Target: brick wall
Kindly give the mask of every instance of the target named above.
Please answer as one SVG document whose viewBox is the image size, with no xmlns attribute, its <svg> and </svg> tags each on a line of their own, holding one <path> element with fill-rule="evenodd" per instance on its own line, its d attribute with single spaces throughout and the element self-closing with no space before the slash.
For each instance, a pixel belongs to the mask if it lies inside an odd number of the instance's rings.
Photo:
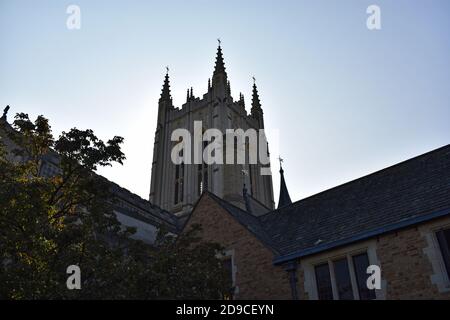
<svg viewBox="0 0 450 320">
<path fill-rule="evenodd" d="M 238 288 L 238 292 L 235 297 L 237 299 L 291 299 L 291 294 L 288 276 L 287 272 L 280 267 L 274 267 L 272 264 L 273 254 L 271 250 L 265 246 L 248 230 L 236 220 L 211 197 L 206 194 L 202 196 L 186 226 L 185 231 L 194 224 L 201 224 L 202 228 L 201 235 L 204 240 L 216 242 L 222 245 L 228 250 L 234 250 L 234 264 L 236 268 L 235 280 L 235 284 Z"/>
<path fill-rule="evenodd" d="M 450 299 L 450 292 L 440 292 L 437 285 L 432 282 L 432 276 L 435 272 L 432 266 L 431 259 L 427 252 L 430 248 L 430 244 L 425 235 L 428 235 L 420 230 L 426 229 L 427 225 L 406 229 L 398 232 L 380 237 L 377 244 L 377 254 L 381 264 L 382 278 L 386 280 L 387 284 L 386 289 L 386 299 Z M 439 254 L 439 248 L 433 248 L 434 253 Z"/>
<path fill-rule="evenodd" d="M 375 239 L 376 257 L 380 264 L 384 289 L 384 298 L 389 299 L 450 299 L 450 289 L 448 279 L 444 286 L 442 291 L 442 275 L 446 270 L 439 269 L 440 251 L 436 244 L 432 240 L 435 229 L 441 226 L 450 226 L 450 218 L 445 218 L 381 236 Z M 200 200 L 188 223 L 186 230 L 193 224 L 202 224 L 202 238 L 208 241 L 218 242 L 228 250 L 234 250 L 234 263 L 236 267 L 235 282 L 239 289 L 235 299 L 291 299 L 291 294 L 288 273 L 281 267 L 272 266 L 273 253 L 213 199 L 206 194 Z M 300 267 L 297 272 L 299 299 L 309 299 L 304 287 L 305 277 L 304 271 Z M 333 256 L 335 250 L 321 254 Z M 339 251 L 346 250 L 341 247 Z"/>
<path fill-rule="evenodd" d="M 308 291 L 312 288 L 305 288 L 305 279 L 304 266 L 313 265 L 315 260 L 325 260 L 327 257 L 331 259 L 351 252 L 359 248 L 367 248 L 367 253 L 375 255 L 372 263 L 379 265 L 381 269 L 382 287 L 379 298 L 388 300 L 421 299 L 450 299 L 450 286 L 438 243 L 435 239 L 435 231 L 444 228 L 450 227 L 450 218 L 444 218 L 387 234 L 379 236 L 378 238 L 356 243 L 345 247 L 341 247 L 304 258 L 299 262 L 303 267 L 299 269 L 298 280 L 298 286 L 300 294 L 300 299 L 308 299 Z M 315 282 L 311 281 L 311 285 L 315 287 Z"/>
</svg>

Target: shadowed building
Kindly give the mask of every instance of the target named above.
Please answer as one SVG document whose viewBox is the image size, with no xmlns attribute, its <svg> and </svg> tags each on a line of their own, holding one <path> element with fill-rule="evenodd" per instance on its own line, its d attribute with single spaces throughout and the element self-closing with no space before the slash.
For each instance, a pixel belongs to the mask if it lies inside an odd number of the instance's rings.
<svg viewBox="0 0 450 320">
<path fill-rule="evenodd" d="M 296 202 L 291 204 L 284 179 L 282 179 L 279 208 L 256 216 L 252 210 L 256 207 L 250 206 L 245 210 L 209 192 L 204 193 L 196 205 L 185 225 L 184 230 L 188 230 L 192 225 L 201 224 L 201 239 L 217 242 L 225 248 L 232 279 L 231 295 L 235 299 L 429 299 L 450 299 L 450 144 L 443 147 Z M 380 267 L 380 288 L 369 288 L 366 283 L 370 275 L 367 271 L 369 265 Z"/>
<path fill-rule="evenodd" d="M 230 83 L 225 68 L 221 47 L 219 43 L 212 81 L 208 80 L 208 91 L 201 97 L 196 97 L 192 89 L 188 89 L 186 102 L 182 105 L 181 109 L 174 107 L 170 91 L 169 74 L 166 74 L 159 103 L 157 126 L 155 134 L 151 179 L 150 202 L 164 209 L 179 215 L 190 212 L 194 204 L 199 198 L 203 191 L 207 190 L 241 207 L 245 205 L 242 195 L 243 185 L 246 185 L 248 194 L 269 209 L 274 208 L 272 179 L 270 175 L 260 175 L 262 164 L 250 164 L 246 159 L 245 164 L 213 164 L 174 164 L 171 159 L 172 148 L 177 142 L 170 141 L 172 132 L 177 129 L 187 129 L 193 136 L 194 128 L 194 121 L 202 121 L 203 131 L 211 128 L 218 129 L 225 134 L 226 129 L 253 129 L 257 131 L 264 128 L 263 112 L 255 82 L 253 88 L 252 104 L 250 114 L 245 109 L 244 96 L 240 94 L 239 100 L 235 101 L 231 95 Z M 195 146 L 192 140 L 191 151 L 197 147 L 201 152 L 209 142 L 196 141 L 199 145 Z M 248 143 L 244 147 L 248 158 Z M 270 163 L 265 167 L 270 170 Z M 237 142 L 234 147 L 238 149 Z M 244 170 L 247 174 L 243 175 Z"/>
</svg>

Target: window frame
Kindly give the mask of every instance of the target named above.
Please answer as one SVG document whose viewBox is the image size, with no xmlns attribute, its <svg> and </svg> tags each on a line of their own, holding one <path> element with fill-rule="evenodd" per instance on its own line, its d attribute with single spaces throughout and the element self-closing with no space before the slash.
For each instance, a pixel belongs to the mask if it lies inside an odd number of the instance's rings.
<svg viewBox="0 0 450 320">
<path fill-rule="evenodd" d="M 353 256 L 366 253 L 368 257 L 368 254 L 365 250 L 357 250 L 359 251 L 339 255 L 330 257 L 317 264 L 313 264 L 314 269 L 317 266 L 327 263 L 329 268 L 331 283 L 332 292 L 333 300 L 340 300 L 339 295 L 336 278 L 334 262 L 341 260 L 346 259 L 347 263 L 348 270 L 350 278 L 351 287 L 352 287 L 353 300 L 360 300 L 359 290 L 353 260 Z M 316 276 L 314 272 L 314 282 L 317 283 Z M 317 293 L 317 284 L 315 290 Z M 318 292 L 317 297 L 318 299 Z"/>
<path fill-rule="evenodd" d="M 316 276 L 314 271 L 314 267 L 325 262 L 329 264 L 330 274 L 333 293 L 333 300 L 339 300 L 338 291 L 334 270 L 333 262 L 341 259 L 346 258 L 348 266 L 353 295 L 353 300 L 360 300 L 359 291 L 352 257 L 362 253 L 366 253 L 369 261 L 369 265 L 377 265 L 382 267 L 376 254 L 376 239 L 373 239 L 337 249 L 332 252 L 325 252 L 317 254 L 313 256 L 303 258 L 300 262 L 301 269 L 304 273 L 304 285 L 305 295 L 311 300 L 318 300 L 318 294 L 316 284 Z M 386 283 L 382 272 L 381 285 L 381 290 L 375 290 L 375 300 L 383 300 L 386 296 Z"/>
<path fill-rule="evenodd" d="M 418 228 L 422 236 L 425 238 L 427 245 L 423 250 L 428 259 L 431 264 L 432 268 L 432 273 L 430 276 L 430 280 L 433 285 L 435 285 L 440 293 L 446 293 L 450 292 L 450 278 L 447 270 L 442 252 L 437 237 L 436 233 L 440 231 L 445 230 L 450 228 L 450 218 L 441 219 L 434 222 L 423 225 Z"/>
<path fill-rule="evenodd" d="M 231 269 L 232 283 L 232 287 L 234 290 L 231 295 L 232 295 L 232 299 L 230 300 L 235 300 L 236 296 L 239 292 L 239 287 L 237 286 L 236 279 L 237 268 L 235 258 L 235 250 L 233 249 L 230 249 L 226 250 L 221 253 L 217 253 L 216 257 L 219 259 L 230 260 L 231 262 Z"/>
<path fill-rule="evenodd" d="M 450 234 L 450 227 L 445 227 L 434 232 L 434 236 L 435 236 L 438 243 L 438 245 L 443 264 L 444 264 L 444 267 L 447 274 L 447 278 L 450 278 L 450 263 L 445 261 L 446 260 L 444 256 L 444 251 L 439 240 L 438 233 L 449 232 Z M 445 244 L 447 247 L 447 254 L 450 255 L 450 243 L 445 243 Z"/>
<path fill-rule="evenodd" d="M 182 204 L 184 200 L 184 180 L 185 166 L 183 161 L 181 164 L 179 164 L 175 165 L 175 172 L 174 193 L 174 205 Z"/>
<path fill-rule="evenodd" d="M 332 260 L 332 265 L 334 276 L 337 294 L 339 300 L 353 300 L 355 299 L 354 288 L 354 284 L 352 280 L 351 267 L 349 264 L 348 256 L 340 259 L 339 258 L 335 259 Z M 346 262 L 346 266 L 350 283 L 352 298 L 353 299 L 341 299 L 339 292 L 338 278 L 336 274 L 336 264 L 341 261 L 345 261 Z"/>
<path fill-rule="evenodd" d="M 331 286 L 331 295 L 334 300 L 335 292 L 335 291 L 333 287 L 334 282 L 333 279 L 332 271 L 330 267 L 330 263 L 326 261 L 315 265 L 314 266 L 314 271 L 315 283 L 317 294 L 318 299 L 320 299 L 319 284 L 319 279 L 317 278 L 317 274 L 318 268 L 320 268 L 324 266 L 326 266 Z"/>
</svg>

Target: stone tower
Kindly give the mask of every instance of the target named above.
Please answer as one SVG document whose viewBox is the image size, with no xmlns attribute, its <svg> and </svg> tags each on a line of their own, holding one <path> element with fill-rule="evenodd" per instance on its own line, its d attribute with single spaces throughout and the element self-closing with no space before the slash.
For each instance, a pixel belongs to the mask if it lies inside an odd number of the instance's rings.
<svg viewBox="0 0 450 320">
<path fill-rule="evenodd" d="M 194 133 L 194 121 L 202 121 L 203 130 L 213 128 L 218 129 L 225 133 L 227 129 L 241 129 L 245 131 L 251 128 L 257 131 L 264 128 L 263 112 L 256 85 L 254 82 L 251 110 L 249 115 L 245 108 L 244 98 L 242 93 L 236 102 L 231 95 L 230 81 L 227 76 L 221 47 L 219 43 L 212 79 L 208 79 L 208 91 L 201 97 L 196 97 L 192 88 L 188 89 L 186 102 L 179 108 L 175 107 L 171 98 L 169 75 L 166 73 L 159 102 L 157 124 L 154 142 L 150 195 L 150 202 L 176 214 L 182 214 L 190 212 L 203 191 L 207 190 L 239 206 L 244 208 L 243 192 L 244 186 L 248 194 L 270 209 L 274 208 L 272 179 L 270 175 L 260 175 L 261 167 L 270 170 L 270 164 L 249 164 L 247 160 L 244 164 L 174 164 L 171 160 L 171 151 L 176 142 L 171 141 L 171 135 L 174 130 L 179 128 L 186 129 L 190 132 Z M 200 142 L 200 149 L 204 148 L 209 142 Z"/>
</svg>

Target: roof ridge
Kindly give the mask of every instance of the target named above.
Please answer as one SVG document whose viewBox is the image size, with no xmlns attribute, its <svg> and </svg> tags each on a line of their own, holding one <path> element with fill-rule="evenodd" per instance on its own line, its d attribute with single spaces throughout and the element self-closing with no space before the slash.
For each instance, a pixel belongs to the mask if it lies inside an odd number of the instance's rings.
<svg viewBox="0 0 450 320">
<path fill-rule="evenodd" d="M 247 196 L 248 196 L 253 200 L 264 207 L 265 209 L 269 210 L 269 212 L 273 210 L 271 209 L 264 204 L 260 201 L 254 197 L 250 194 L 247 194 Z"/>
<path fill-rule="evenodd" d="M 238 207 L 230 202 L 222 198 L 210 191 L 206 191 L 204 192 L 210 195 L 214 198 L 231 206 L 241 211 L 247 213 L 245 214 L 249 214 L 248 212 L 239 207 Z"/>
<path fill-rule="evenodd" d="M 270 211 L 259 216 L 259 218 L 264 217 L 268 215 L 273 214 L 281 210 L 294 207 L 305 201 L 331 191 L 359 181 L 361 181 L 375 175 L 382 173 L 410 162 L 416 161 L 420 158 L 424 157 L 424 158 L 432 154 L 437 153 L 446 149 L 450 149 L 450 144 L 447 144 L 438 148 L 399 162 L 384 168 L 367 174 L 358 178 L 351 180 L 330 188 L 324 190 L 319 192 L 296 201 L 289 205 Z"/>
<path fill-rule="evenodd" d="M 259 219 L 255 216 L 240 208 L 221 198 L 215 194 L 209 191 L 205 191 L 205 194 L 209 195 L 214 200 L 226 211 L 236 220 L 255 236 L 262 244 L 268 247 L 275 253 L 280 254 L 279 250 L 275 246 L 270 236 L 267 232 Z M 251 217 L 253 221 L 257 223 L 266 239 L 262 239 L 255 231 L 250 229 L 248 225 L 236 217 L 227 207 L 222 204 L 224 203 L 230 206 L 235 209 L 236 209 L 241 213 L 245 214 L 247 217 Z"/>
</svg>

